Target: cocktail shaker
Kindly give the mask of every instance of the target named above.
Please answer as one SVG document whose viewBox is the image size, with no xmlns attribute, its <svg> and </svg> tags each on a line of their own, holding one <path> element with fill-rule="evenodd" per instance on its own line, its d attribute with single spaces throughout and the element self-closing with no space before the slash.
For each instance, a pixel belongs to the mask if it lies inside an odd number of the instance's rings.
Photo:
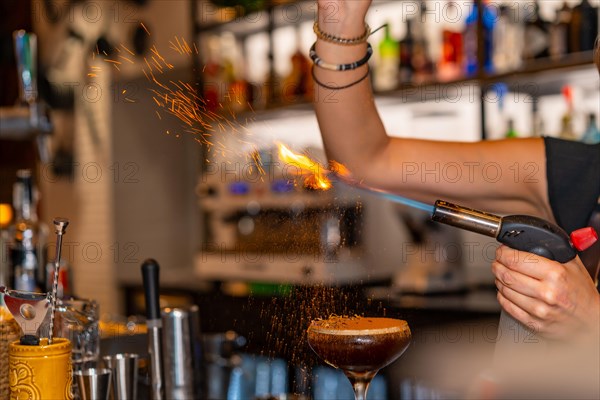
<svg viewBox="0 0 600 400">
<path fill-rule="evenodd" d="M 199 314 L 197 305 L 187 308 L 166 308 L 162 310 L 163 340 L 163 363 L 165 375 L 165 397 L 176 399 L 194 399 L 201 395 L 201 348 L 199 324 Z"/>
</svg>

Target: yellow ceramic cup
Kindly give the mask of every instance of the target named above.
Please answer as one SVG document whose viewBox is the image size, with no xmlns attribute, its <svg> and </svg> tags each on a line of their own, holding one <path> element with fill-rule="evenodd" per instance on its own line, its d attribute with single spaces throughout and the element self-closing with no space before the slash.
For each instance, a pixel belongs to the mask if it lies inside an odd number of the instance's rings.
<svg viewBox="0 0 600 400">
<path fill-rule="evenodd" d="M 48 346 L 48 339 L 40 339 L 40 346 L 31 346 L 21 345 L 18 341 L 10 344 L 9 353 L 9 372 L 10 400 L 18 400 L 22 399 L 33 400 L 71 400 L 73 397 L 71 392 L 72 376 L 71 353 L 72 346 L 68 339 L 60 338 L 54 338 L 52 344 Z"/>
</svg>

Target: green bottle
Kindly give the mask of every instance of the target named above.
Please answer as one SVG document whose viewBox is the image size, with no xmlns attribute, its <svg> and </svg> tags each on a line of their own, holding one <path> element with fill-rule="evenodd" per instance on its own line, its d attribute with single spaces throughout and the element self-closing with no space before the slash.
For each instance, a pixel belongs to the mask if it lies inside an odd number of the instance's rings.
<svg viewBox="0 0 600 400">
<path fill-rule="evenodd" d="M 398 42 L 391 37 L 389 24 L 385 24 L 384 37 L 379 43 L 378 48 L 379 57 L 375 69 L 374 86 L 376 91 L 383 91 L 396 89 L 398 85 L 398 69 L 400 52 Z"/>
<path fill-rule="evenodd" d="M 514 121 L 511 119 L 509 119 L 508 122 L 508 128 L 505 134 L 505 138 L 515 138 L 519 137 L 514 127 Z"/>
</svg>

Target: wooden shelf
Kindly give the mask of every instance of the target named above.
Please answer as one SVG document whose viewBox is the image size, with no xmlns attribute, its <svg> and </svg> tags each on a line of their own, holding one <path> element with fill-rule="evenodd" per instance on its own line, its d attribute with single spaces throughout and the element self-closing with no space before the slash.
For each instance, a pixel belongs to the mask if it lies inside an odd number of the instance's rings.
<svg viewBox="0 0 600 400">
<path fill-rule="evenodd" d="M 589 51 L 583 52 L 569 54 L 558 60 L 548 59 L 540 59 L 527 62 L 518 70 L 505 73 L 495 74 L 488 74 L 483 76 L 483 80 L 488 81 L 497 81 L 509 79 L 522 78 L 535 74 L 545 72 L 554 72 L 581 67 L 594 66 L 593 59 L 593 51 Z"/>
<path fill-rule="evenodd" d="M 545 78 L 552 74 L 570 72 L 590 68 L 595 68 L 592 51 L 570 54 L 558 60 L 544 59 L 536 60 L 524 63 L 520 69 L 508 72 L 491 74 L 485 73 L 470 77 L 463 77 L 448 81 L 431 81 L 420 84 L 402 84 L 396 89 L 376 94 L 386 97 L 404 96 L 408 101 L 417 97 L 425 99 L 422 94 L 427 93 L 438 96 L 440 91 L 444 91 L 451 87 L 472 84 L 485 87 L 501 82 L 506 83 L 511 89 L 538 95 L 556 93 L 556 88 L 541 92 L 539 84 L 544 83 Z M 530 83 L 533 85 L 528 87 L 526 83 Z"/>
</svg>

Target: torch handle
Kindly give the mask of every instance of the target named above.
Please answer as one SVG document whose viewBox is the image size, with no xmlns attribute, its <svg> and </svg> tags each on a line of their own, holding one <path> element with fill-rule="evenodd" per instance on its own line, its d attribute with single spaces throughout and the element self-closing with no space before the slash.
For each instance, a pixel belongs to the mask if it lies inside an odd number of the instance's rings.
<svg viewBox="0 0 600 400">
<path fill-rule="evenodd" d="M 524 251 L 562 263 L 566 263 L 576 257 L 577 253 L 573 247 L 569 236 L 563 229 L 554 224 L 540 218 L 524 215 L 511 215 L 502 218 L 499 231 L 497 237 L 498 242 L 502 243 L 516 250 Z"/>
</svg>

